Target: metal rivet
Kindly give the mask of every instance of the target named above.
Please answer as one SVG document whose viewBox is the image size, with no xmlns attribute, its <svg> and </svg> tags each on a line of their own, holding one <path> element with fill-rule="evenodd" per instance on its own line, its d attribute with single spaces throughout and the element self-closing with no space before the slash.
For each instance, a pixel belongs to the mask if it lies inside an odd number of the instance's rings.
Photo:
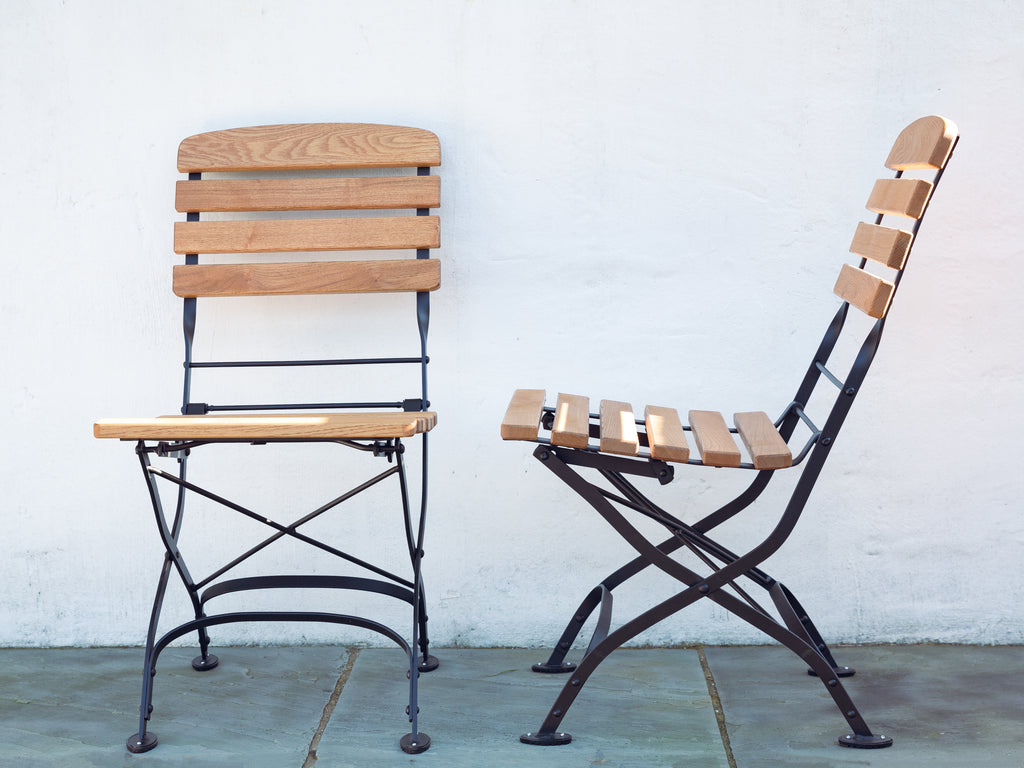
<svg viewBox="0 0 1024 768">
<path fill-rule="evenodd" d="M 832 679 L 828 681 L 827 685 L 830 687 L 835 687 L 838 683 L 837 679 Z"/>
<path fill-rule="evenodd" d="M 563 712 L 560 710 L 553 710 L 551 714 L 553 715 L 551 716 L 558 718 L 562 716 Z"/>
<path fill-rule="evenodd" d="M 580 685 L 580 680 L 577 678 L 575 678 L 571 680 L 571 685 L 575 687 L 576 687 Z"/>
<path fill-rule="evenodd" d="M 703 594 L 707 594 L 708 593 L 710 589 L 708 585 L 706 584 L 702 584 L 698 587 L 698 591 Z"/>
<path fill-rule="evenodd" d="M 848 717 L 852 718 L 857 716 L 857 712 L 856 711 L 851 709 L 846 713 L 847 717 Z"/>
</svg>

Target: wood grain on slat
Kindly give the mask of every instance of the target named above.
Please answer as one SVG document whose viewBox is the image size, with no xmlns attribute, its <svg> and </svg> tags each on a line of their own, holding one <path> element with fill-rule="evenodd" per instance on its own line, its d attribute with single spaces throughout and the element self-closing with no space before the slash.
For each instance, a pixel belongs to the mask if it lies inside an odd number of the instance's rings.
<svg viewBox="0 0 1024 768">
<path fill-rule="evenodd" d="M 639 448 L 638 434 L 631 404 L 608 400 L 601 400 L 599 409 L 600 421 L 600 451 L 605 452 L 626 455 L 637 455 Z"/>
<path fill-rule="evenodd" d="M 723 417 L 719 412 L 691 410 L 688 415 L 692 433 L 702 460 L 705 465 L 724 467 L 738 467 L 741 462 L 741 455 L 731 435 Z"/>
<path fill-rule="evenodd" d="M 849 264 L 844 264 L 833 291 L 841 298 L 860 309 L 870 316 L 876 318 L 884 318 L 894 291 L 894 284 Z"/>
<path fill-rule="evenodd" d="M 559 393 L 557 398 L 555 416 L 550 438 L 552 444 L 573 448 L 584 449 L 588 447 L 589 433 L 589 399 L 586 397 Z"/>
<path fill-rule="evenodd" d="M 739 433 L 756 469 L 770 470 L 786 468 L 792 465 L 792 454 L 788 446 L 776 429 L 770 418 L 763 412 L 734 413 L 734 423 Z"/>
<path fill-rule="evenodd" d="M 937 169 L 944 167 L 958 134 L 957 126 L 953 122 L 939 116 L 932 115 L 918 119 L 905 128 L 897 138 L 886 161 L 886 166 L 894 170 Z"/>
<path fill-rule="evenodd" d="M 290 170 L 344 168 L 417 167 L 441 165 L 439 141 L 433 133 L 421 129 L 383 125 L 335 123 L 318 123 L 248 127 L 209 132 L 190 137 L 181 142 L 178 153 L 178 170 L 182 172 L 239 171 L 270 169 Z"/>
<path fill-rule="evenodd" d="M 250 264 L 192 265 L 175 265 L 173 269 L 173 292 L 180 297 L 246 296 L 303 294 L 399 292 L 406 291 L 432 291 L 440 286 L 440 263 L 435 259 L 405 259 L 400 260 Z"/>
<path fill-rule="evenodd" d="M 913 237 L 911 233 L 907 231 L 860 222 L 849 250 L 855 254 L 895 269 L 900 269 L 904 267 Z"/>
<path fill-rule="evenodd" d="M 433 216 L 398 216 L 393 217 L 281 220 L 174 222 L 174 249 L 176 253 L 246 253 L 261 252 L 435 248 L 440 246 L 439 219 Z"/>
<path fill-rule="evenodd" d="M 876 213 L 905 216 L 916 219 L 921 217 L 931 192 L 932 183 L 921 179 L 878 179 L 874 185 L 866 206 L 870 210 Z"/>
<path fill-rule="evenodd" d="M 347 412 L 324 414 L 281 415 L 171 416 L 142 419 L 110 419 L 97 421 L 94 425 L 94 435 L 98 438 L 157 440 L 227 439 L 251 440 L 272 439 L 323 439 L 408 437 L 431 430 L 436 423 L 436 412 Z"/>
<path fill-rule="evenodd" d="M 508 406 L 499 431 L 503 440 L 536 440 L 539 430 L 541 416 L 545 398 L 545 391 L 534 389 L 516 389 Z"/>
<path fill-rule="evenodd" d="M 406 176 L 400 177 L 320 178 L 285 179 L 275 178 L 195 180 L 177 181 L 175 207 L 178 212 L 204 212 L 298 210 L 395 209 L 433 208 L 440 206 L 440 178 L 436 176 Z"/>
<path fill-rule="evenodd" d="M 652 457 L 660 460 L 678 462 L 687 462 L 689 458 L 689 449 L 679 415 L 676 409 L 656 406 L 646 406 L 645 411 L 646 431 Z"/>
</svg>

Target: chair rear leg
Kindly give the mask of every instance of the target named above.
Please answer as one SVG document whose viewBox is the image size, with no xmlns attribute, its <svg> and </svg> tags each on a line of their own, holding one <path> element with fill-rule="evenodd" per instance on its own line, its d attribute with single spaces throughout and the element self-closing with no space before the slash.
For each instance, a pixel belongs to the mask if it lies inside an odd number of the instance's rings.
<svg viewBox="0 0 1024 768">
<path fill-rule="evenodd" d="M 856 674 L 856 670 L 848 666 L 839 665 L 805 610 L 792 593 L 782 583 L 776 582 L 768 590 L 781 616 L 789 629 L 814 647 L 829 663 L 832 667 L 834 674 L 840 677 L 850 677 Z M 813 667 L 809 667 L 807 674 L 813 676 L 818 674 Z"/>
</svg>

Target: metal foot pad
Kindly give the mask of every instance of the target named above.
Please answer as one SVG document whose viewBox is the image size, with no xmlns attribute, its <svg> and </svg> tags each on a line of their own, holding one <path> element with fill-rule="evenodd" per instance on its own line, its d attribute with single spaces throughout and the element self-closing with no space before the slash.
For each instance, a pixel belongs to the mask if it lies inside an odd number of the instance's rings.
<svg viewBox="0 0 1024 768">
<path fill-rule="evenodd" d="M 420 656 L 418 663 L 418 668 L 420 672 L 429 672 L 435 670 L 439 667 L 439 660 L 434 656 L 429 654 L 425 657 Z"/>
<path fill-rule="evenodd" d="M 551 664 L 545 662 L 532 665 L 532 671 L 538 673 L 557 674 L 570 672 L 576 669 L 576 665 L 571 663 Z"/>
<path fill-rule="evenodd" d="M 400 747 L 405 753 L 412 754 L 418 754 L 424 752 L 429 749 L 431 742 L 430 737 L 425 733 L 421 731 L 416 735 L 414 742 L 414 736 L 411 732 L 400 738 Z"/>
<path fill-rule="evenodd" d="M 197 671 L 208 671 L 216 668 L 219 664 L 219 658 L 215 655 L 209 653 L 205 659 L 201 656 L 198 656 L 193 659 L 191 663 L 192 668 Z"/>
<path fill-rule="evenodd" d="M 562 745 L 569 744 L 572 740 L 572 736 L 567 733 L 558 732 L 545 734 L 539 733 L 527 733 L 520 736 L 520 741 L 525 744 L 548 746 Z"/>
<path fill-rule="evenodd" d="M 846 747 L 866 749 L 876 749 L 890 747 L 893 743 L 893 739 L 882 734 L 866 736 L 852 734 L 848 734 L 838 738 L 838 744 Z"/>
<path fill-rule="evenodd" d="M 856 672 L 856 669 L 846 666 L 841 666 L 833 668 L 833 673 L 838 677 L 842 678 L 855 676 Z M 809 668 L 806 673 L 810 676 L 818 676 L 814 670 Z"/>
<path fill-rule="evenodd" d="M 126 746 L 129 752 L 136 753 L 143 753 L 151 750 L 158 745 L 158 739 L 155 733 L 148 732 L 140 738 L 139 734 L 135 733 L 126 740 Z"/>
</svg>

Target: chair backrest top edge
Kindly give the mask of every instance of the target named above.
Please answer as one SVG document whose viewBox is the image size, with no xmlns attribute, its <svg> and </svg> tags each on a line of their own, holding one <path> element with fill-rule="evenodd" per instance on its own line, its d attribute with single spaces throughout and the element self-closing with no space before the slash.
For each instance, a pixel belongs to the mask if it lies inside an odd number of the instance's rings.
<svg viewBox="0 0 1024 768">
<path fill-rule="evenodd" d="M 918 169 L 942 169 L 948 159 L 958 135 L 958 128 L 952 121 L 937 115 L 930 115 L 918 119 L 909 124 L 898 136 L 885 162 L 886 167 L 898 171 Z"/>
<path fill-rule="evenodd" d="M 177 162 L 178 170 L 183 173 L 334 169 L 429 167 L 441 165 L 439 140 L 435 134 L 424 129 L 390 125 L 359 123 L 300 123 L 236 128 L 196 134 L 183 140 L 179 146 Z"/>
</svg>

